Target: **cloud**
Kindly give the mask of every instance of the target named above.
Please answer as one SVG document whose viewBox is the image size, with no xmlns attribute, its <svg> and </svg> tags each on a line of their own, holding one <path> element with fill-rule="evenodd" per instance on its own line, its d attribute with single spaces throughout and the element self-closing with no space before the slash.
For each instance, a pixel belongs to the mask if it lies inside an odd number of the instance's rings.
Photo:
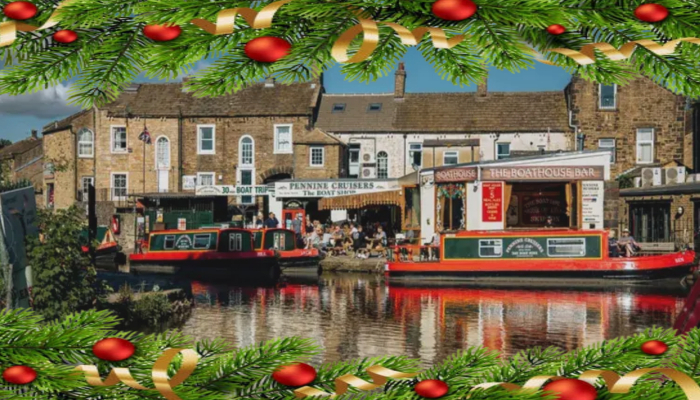
<svg viewBox="0 0 700 400">
<path fill-rule="evenodd" d="M 34 93 L 16 96 L 4 95 L 0 95 L 0 114 L 20 116 L 18 115 L 31 116 L 39 118 L 54 118 L 63 117 L 80 111 L 80 107 L 67 104 L 69 86 L 63 84 Z"/>
</svg>

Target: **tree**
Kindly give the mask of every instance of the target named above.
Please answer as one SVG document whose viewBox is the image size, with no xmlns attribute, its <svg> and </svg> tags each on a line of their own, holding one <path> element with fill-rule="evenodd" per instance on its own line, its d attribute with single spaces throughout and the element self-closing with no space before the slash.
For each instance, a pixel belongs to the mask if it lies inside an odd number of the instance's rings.
<svg viewBox="0 0 700 400">
<path fill-rule="evenodd" d="M 105 290 L 101 282 L 96 277 L 96 272 L 88 254 L 82 251 L 81 232 L 84 226 L 84 220 L 81 210 L 74 206 L 66 210 L 47 211 L 39 209 L 38 220 L 40 234 L 39 238 L 33 238 L 28 241 L 28 258 L 33 270 L 33 299 L 35 309 L 48 319 L 54 319 L 77 311 L 89 309 L 101 305 L 104 301 Z"/>
<path fill-rule="evenodd" d="M 12 144 L 12 141 L 11 141 L 7 139 L 0 139 L 0 149 L 1 149 Z"/>
</svg>

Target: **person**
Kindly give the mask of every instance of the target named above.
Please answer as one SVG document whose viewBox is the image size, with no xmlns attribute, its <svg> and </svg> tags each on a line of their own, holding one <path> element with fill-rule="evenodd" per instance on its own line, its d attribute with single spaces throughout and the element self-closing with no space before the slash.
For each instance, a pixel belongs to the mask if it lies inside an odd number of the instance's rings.
<svg viewBox="0 0 700 400">
<path fill-rule="evenodd" d="M 618 257 L 620 257 L 620 249 L 618 245 L 618 243 L 615 237 L 616 235 L 614 230 L 611 230 L 609 234 L 609 239 L 608 237 L 609 245 L 609 254 L 611 258 Z"/>
<path fill-rule="evenodd" d="M 547 216 L 546 219 L 545 226 L 543 227 L 548 228 L 552 228 L 554 227 L 553 223 L 553 219 L 552 216 Z"/>
<path fill-rule="evenodd" d="M 269 229 L 270 228 L 277 228 L 279 225 L 279 221 L 275 216 L 275 214 L 271 212 L 269 215 L 269 217 L 265 222 L 265 227 Z"/>
<path fill-rule="evenodd" d="M 301 213 L 297 213 L 296 217 L 297 218 L 292 221 L 292 229 L 295 233 L 296 238 L 297 242 L 301 241 L 302 236 L 302 232 L 303 218 Z"/>
<path fill-rule="evenodd" d="M 258 212 L 255 222 L 255 227 L 258 229 L 262 229 L 264 225 L 263 217 L 263 213 L 262 212 Z"/>
<path fill-rule="evenodd" d="M 363 253 L 366 251 L 361 248 L 366 242 L 366 236 L 363 230 L 362 225 L 358 224 L 356 232 L 352 235 L 354 251 L 357 258 L 364 258 Z"/>
<path fill-rule="evenodd" d="M 318 227 L 319 231 L 322 238 L 322 245 L 326 248 L 330 247 L 331 243 L 332 235 L 330 231 L 330 228 L 326 228 L 324 233 L 323 227 Z"/>
<path fill-rule="evenodd" d="M 377 228 L 375 236 L 376 243 L 375 245 L 375 249 L 379 251 L 382 255 L 384 252 L 388 242 L 386 232 L 384 232 L 382 227 L 380 224 Z"/>
<path fill-rule="evenodd" d="M 629 257 L 633 256 L 637 248 L 639 247 L 638 244 L 630 234 L 629 230 L 625 228 L 621 237 L 617 242 L 618 248 L 622 251 L 624 251 L 625 256 Z"/>
</svg>

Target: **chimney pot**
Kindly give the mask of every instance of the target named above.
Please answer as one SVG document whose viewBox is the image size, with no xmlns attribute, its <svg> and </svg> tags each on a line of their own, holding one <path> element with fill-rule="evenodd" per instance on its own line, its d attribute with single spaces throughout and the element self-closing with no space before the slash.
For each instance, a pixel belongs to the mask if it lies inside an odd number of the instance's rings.
<svg viewBox="0 0 700 400">
<path fill-rule="evenodd" d="M 265 81 L 265 87 L 274 87 L 275 85 L 275 79 L 271 77 L 267 77 Z"/>
<path fill-rule="evenodd" d="M 31 129 L 31 134 L 32 138 L 36 139 L 38 138 L 38 134 L 37 130 L 33 129 L 32 131 Z"/>
</svg>

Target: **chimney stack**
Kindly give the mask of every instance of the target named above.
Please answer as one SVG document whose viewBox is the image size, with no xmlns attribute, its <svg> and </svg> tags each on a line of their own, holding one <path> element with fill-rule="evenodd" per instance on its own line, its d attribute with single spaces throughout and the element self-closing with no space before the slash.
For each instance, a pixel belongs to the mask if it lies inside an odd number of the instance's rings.
<svg viewBox="0 0 700 400">
<path fill-rule="evenodd" d="M 487 75 L 480 84 L 477 85 L 477 97 L 481 97 L 482 98 L 487 96 L 488 92 L 487 85 L 488 75 Z"/>
<path fill-rule="evenodd" d="M 275 79 L 271 77 L 267 77 L 265 81 L 265 87 L 274 87 L 275 85 Z"/>
<path fill-rule="evenodd" d="M 395 91 L 394 95 L 395 99 L 403 99 L 405 95 L 406 76 L 405 65 L 403 61 L 399 65 L 395 75 Z"/>
<path fill-rule="evenodd" d="M 31 129 L 31 134 L 32 138 L 37 139 L 38 139 L 38 134 L 37 130 L 33 129 L 32 131 Z"/>
</svg>

